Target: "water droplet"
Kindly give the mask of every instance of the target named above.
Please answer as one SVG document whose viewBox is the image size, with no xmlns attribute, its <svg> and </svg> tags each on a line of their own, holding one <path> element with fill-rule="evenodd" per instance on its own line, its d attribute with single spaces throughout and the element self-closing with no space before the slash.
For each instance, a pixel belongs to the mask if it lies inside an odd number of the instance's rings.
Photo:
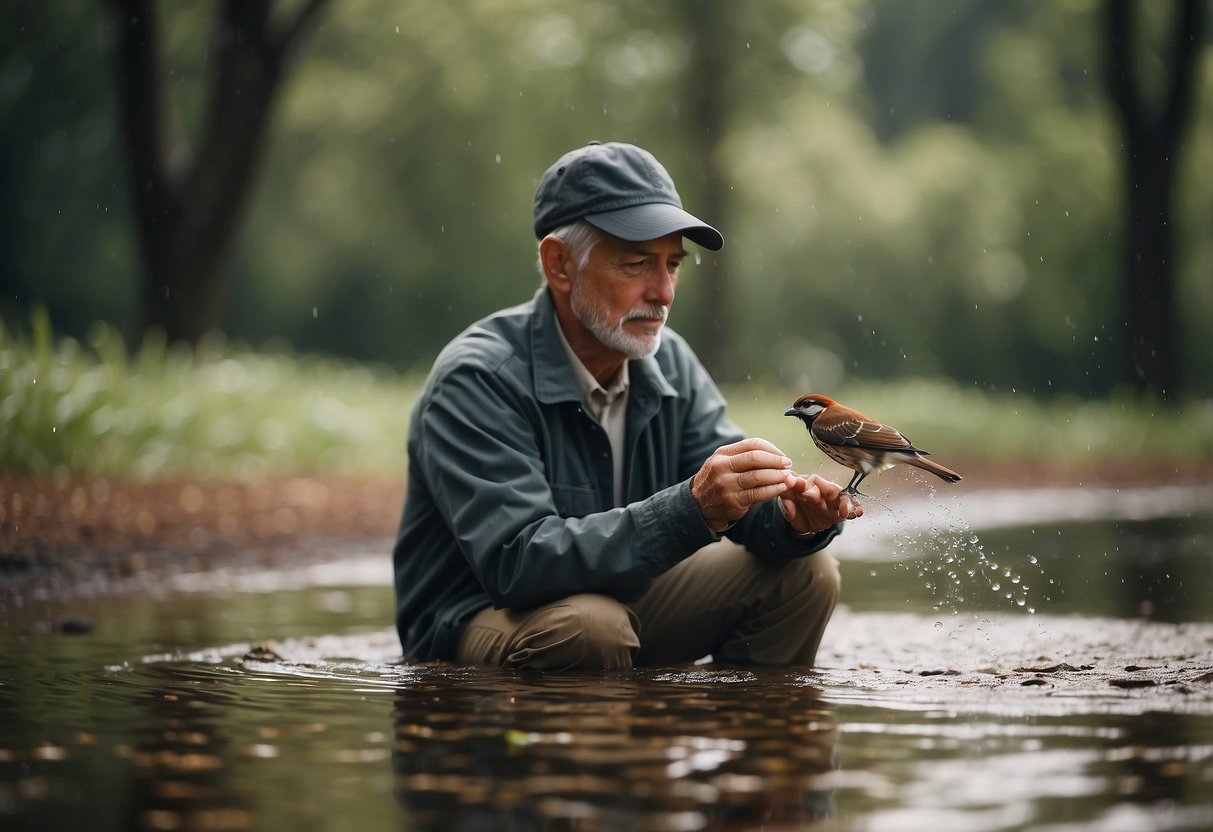
<svg viewBox="0 0 1213 832">
<path fill-rule="evenodd" d="M 943 626 L 942 621 L 936 621 L 934 624 L 934 628 L 937 630 L 942 629 Z"/>
<path fill-rule="evenodd" d="M 1028 561 L 1033 564 L 1037 564 L 1038 560 L 1036 556 L 1032 555 L 1028 556 Z"/>
</svg>

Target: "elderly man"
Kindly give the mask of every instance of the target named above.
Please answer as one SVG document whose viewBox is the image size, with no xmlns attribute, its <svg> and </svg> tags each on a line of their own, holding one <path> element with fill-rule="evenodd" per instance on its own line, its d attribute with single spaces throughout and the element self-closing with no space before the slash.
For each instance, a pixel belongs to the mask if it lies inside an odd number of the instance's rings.
<svg viewBox="0 0 1213 832">
<path fill-rule="evenodd" d="M 723 246 L 721 233 L 685 211 L 667 170 L 647 151 L 622 143 L 593 143 L 563 155 L 540 179 L 533 214 L 543 284 L 530 301 L 476 322 L 441 351 L 413 411 L 409 430 L 407 495 L 394 555 L 398 629 L 406 658 L 545 670 L 605 670 L 712 658 L 733 663 L 810 665 L 838 597 L 838 565 L 823 549 L 861 509 L 836 483 L 792 473 L 791 460 L 765 439 L 748 438 L 724 415 L 725 401 L 687 344 L 664 325 L 685 256 L 684 238 L 713 251 Z"/>
</svg>

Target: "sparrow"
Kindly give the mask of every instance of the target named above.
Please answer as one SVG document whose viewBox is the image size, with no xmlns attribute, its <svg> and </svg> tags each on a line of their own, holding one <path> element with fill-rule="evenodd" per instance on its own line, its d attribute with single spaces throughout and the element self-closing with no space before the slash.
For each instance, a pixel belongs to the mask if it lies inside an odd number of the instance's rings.
<svg viewBox="0 0 1213 832">
<path fill-rule="evenodd" d="M 927 471 L 949 482 L 958 482 L 962 476 L 947 468 L 926 458 L 928 452 L 918 448 L 900 431 L 820 394 L 807 394 L 798 398 L 783 415 L 797 417 L 804 422 L 816 446 L 836 462 L 856 472 L 844 491 L 850 495 L 863 496 L 858 490 L 859 484 L 871 473 L 889 468 L 898 463 L 911 465 Z"/>
</svg>

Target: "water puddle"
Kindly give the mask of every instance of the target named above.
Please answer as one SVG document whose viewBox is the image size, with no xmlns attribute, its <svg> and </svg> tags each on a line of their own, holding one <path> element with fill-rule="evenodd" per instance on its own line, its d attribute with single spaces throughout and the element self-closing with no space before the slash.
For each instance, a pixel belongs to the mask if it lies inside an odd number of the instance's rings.
<svg viewBox="0 0 1213 832">
<path fill-rule="evenodd" d="M 894 505 L 871 513 L 890 530 L 843 538 L 844 605 L 830 624 L 816 670 L 756 669 L 701 664 L 610 674 L 556 676 L 398 662 L 386 548 L 294 570 L 177 576 L 162 597 L 99 597 L 0 609 L 0 827 L 20 829 L 700 830 L 784 829 L 1083 830 L 1205 830 L 1213 828 L 1213 584 L 1206 576 L 1213 526 L 1208 502 L 1182 512 L 1173 493 L 1161 514 L 1132 509 L 1096 519 L 1072 508 L 1064 517 L 1045 511 L 1058 500 L 1024 500 L 1026 521 L 1007 522 L 1005 499 L 987 513 L 946 505 L 925 510 Z M 80 635 L 61 625 L 66 620 L 87 622 Z"/>
</svg>

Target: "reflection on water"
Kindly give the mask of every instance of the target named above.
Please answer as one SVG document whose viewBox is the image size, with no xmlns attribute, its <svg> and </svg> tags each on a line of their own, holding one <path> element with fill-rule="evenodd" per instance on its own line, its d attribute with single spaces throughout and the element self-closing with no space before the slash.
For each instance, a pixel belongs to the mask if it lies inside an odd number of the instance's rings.
<svg viewBox="0 0 1213 832">
<path fill-rule="evenodd" d="M 1209 553 L 1213 551 L 1213 513 L 1206 512 L 1186 516 L 1146 519 L 1080 520 L 970 531 L 962 525 L 942 528 L 908 525 L 907 530 L 874 540 L 855 537 L 850 542 L 855 557 L 844 564 L 845 598 L 854 608 L 880 610 L 935 611 L 946 615 L 981 610 L 1138 617 L 1170 622 L 1213 621 L 1213 581 L 1209 577 Z"/>
<path fill-rule="evenodd" d="M 554 676 L 398 662 L 387 557 L 288 575 L 224 576 L 181 583 L 189 591 L 163 598 L 78 599 L 67 606 L 0 606 L 0 829 L 594 830 L 677 829 L 1208 830 L 1213 824 L 1213 584 L 1206 576 L 1213 520 L 1207 515 L 1159 520 L 1072 521 L 1048 528 L 981 529 L 984 556 L 1030 581 L 1038 612 L 1030 614 L 964 568 L 965 547 L 904 549 L 891 560 L 868 555 L 843 562 L 845 601 L 823 642 L 820 668 L 810 673 L 701 665 L 606 675 Z M 963 591 L 937 611 L 926 577 L 958 567 Z M 66 619 L 90 624 L 81 635 L 59 626 Z"/>
<path fill-rule="evenodd" d="M 729 827 L 742 822 L 806 825 L 831 815 L 833 755 L 838 730 L 833 711 L 821 701 L 819 691 L 789 673 L 707 669 L 589 676 L 533 676 L 477 669 L 433 668 L 424 684 L 400 689 L 395 704 L 396 737 L 393 758 L 399 796 L 422 828 L 438 829 L 547 829 L 554 820 L 577 818 L 579 829 L 679 830 Z"/>
</svg>

